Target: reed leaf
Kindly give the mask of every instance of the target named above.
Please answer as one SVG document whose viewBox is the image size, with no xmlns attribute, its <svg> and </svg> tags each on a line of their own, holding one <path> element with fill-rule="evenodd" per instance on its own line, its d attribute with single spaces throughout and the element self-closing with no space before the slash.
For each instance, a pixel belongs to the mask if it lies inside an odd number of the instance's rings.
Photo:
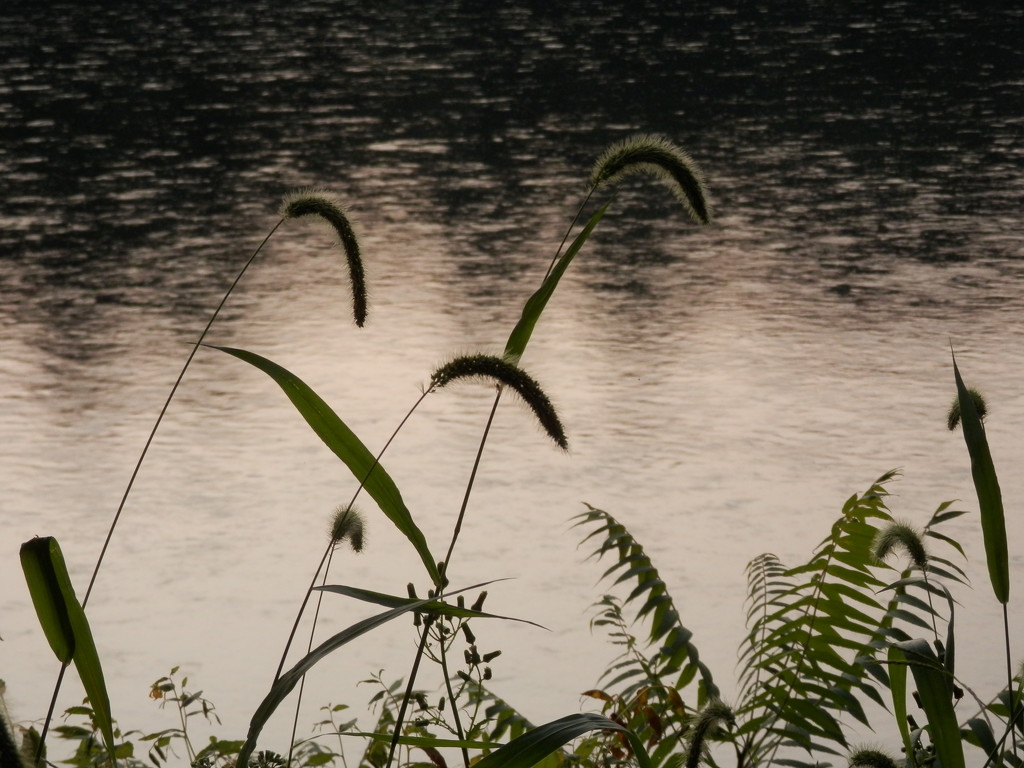
<svg viewBox="0 0 1024 768">
<path fill-rule="evenodd" d="M 246 768 L 250 757 L 255 749 L 256 743 L 264 727 L 278 707 L 311 668 L 338 649 L 361 636 L 411 611 L 424 609 L 431 599 L 413 601 L 363 620 L 352 625 L 334 635 L 309 652 L 290 669 L 278 677 L 252 717 L 246 740 L 238 756 L 236 764 L 238 768 Z M 446 593 L 450 596 L 481 587 L 486 584 L 478 584 Z"/>
<path fill-rule="evenodd" d="M 63 666 L 73 661 L 78 672 L 111 760 L 115 762 L 116 749 L 110 704 L 101 664 L 86 614 L 74 591 L 59 543 L 52 537 L 36 537 L 22 544 L 20 554 L 23 571 L 38 618 L 49 643 Z"/>
<path fill-rule="evenodd" d="M 907 668 L 904 662 L 904 654 L 896 646 L 891 646 L 888 651 L 889 673 L 889 686 L 893 707 L 893 716 L 903 742 L 903 748 L 910 766 L 916 766 L 915 753 L 909 725 L 907 705 Z"/>
<path fill-rule="evenodd" d="M 695 222 L 707 225 L 710 221 L 710 206 L 702 172 L 690 156 L 683 150 L 663 137 L 641 134 L 628 138 L 609 147 L 597 160 L 591 174 L 591 183 L 595 187 L 612 184 L 631 174 L 640 173 L 650 175 L 667 183 L 676 198 Z"/>
<path fill-rule="evenodd" d="M 406 506 L 399 489 L 384 468 L 359 439 L 324 401 L 299 378 L 284 368 L 252 352 L 226 347 L 213 347 L 247 362 L 270 376 L 281 388 L 308 424 L 323 441 L 345 464 L 385 514 L 414 547 L 434 584 L 440 586 L 442 581 L 436 561 L 432 556 L 424 536 Z"/>
<path fill-rule="evenodd" d="M 592 232 L 607 210 L 609 203 L 606 203 L 591 216 L 587 223 L 549 273 L 538 290 L 530 297 L 524 306 L 519 320 L 510 335 L 504 351 L 504 358 L 517 363 L 522 356 L 538 321 L 560 280 L 574 258 L 589 238 Z"/>
<path fill-rule="evenodd" d="M 406 597 L 392 595 L 369 590 L 341 585 L 327 585 L 313 588 L 320 591 L 334 593 L 372 604 L 390 608 L 408 607 L 413 604 L 422 605 L 422 601 Z M 432 600 L 418 610 L 450 617 L 467 619 L 474 618 L 491 618 L 528 624 L 543 629 L 547 629 L 539 624 L 528 620 L 482 612 L 453 605 L 440 601 Z M 485 584 L 495 583 L 492 581 Z"/>
<path fill-rule="evenodd" d="M 516 738 L 474 764 L 474 768 L 530 768 L 574 739 L 590 731 L 603 730 L 623 733 L 630 742 L 637 764 L 642 768 L 651 768 L 650 758 L 643 744 L 631 730 L 604 716 L 588 713 L 576 713 L 537 727 Z"/>
<path fill-rule="evenodd" d="M 909 666 L 913 675 L 918 695 L 928 720 L 930 736 L 939 762 L 944 768 L 965 768 L 965 761 L 960 731 L 951 699 L 947 673 L 927 642 L 918 638 L 907 642 L 894 644 L 891 660 Z"/>
<path fill-rule="evenodd" d="M 1004 605 L 1008 604 L 1010 590 L 1008 552 L 1004 513 L 999 484 L 982 422 L 973 398 L 964 383 L 954 357 L 953 362 L 963 432 L 971 460 L 972 475 L 978 499 L 986 558 L 992 588 L 997 599 Z"/>
</svg>

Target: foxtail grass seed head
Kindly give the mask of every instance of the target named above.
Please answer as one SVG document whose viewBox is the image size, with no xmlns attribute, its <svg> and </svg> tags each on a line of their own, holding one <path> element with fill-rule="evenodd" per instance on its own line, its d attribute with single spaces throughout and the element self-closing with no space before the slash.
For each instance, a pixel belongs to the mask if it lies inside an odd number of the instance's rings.
<svg viewBox="0 0 1024 768">
<path fill-rule="evenodd" d="M 912 526 L 904 522 L 894 521 L 877 533 L 872 546 L 872 552 L 876 559 L 883 560 L 889 555 L 896 551 L 901 551 L 905 553 L 916 567 L 922 570 L 926 569 L 928 558 L 922 535 Z"/>
<path fill-rule="evenodd" d="M 462 379 L 489 379 L 514 391 L 532 409 L 541 425 L 554 442 L 565 451 L 569 448 L 563 427 L 551 402 L 535 380 L 515 364 L 504 358 L 491 355 L 476 354 L 457 357 L 434 371 L 431 378 L 431 388 L 442 388 L 455 381 Z"/>
<path fill-rule="evenodd" d="M 697 223 L 706 225 L 711 221 L 710 204 L 703 174 L 691 157 L 678 146 L 662 137 L 645 134 L 638 134 L 612 145 L 601 154 L 591 171 L 591 182 L 594 188 L 616 183 L 627 176 L 638 173 L 649 175 L 665 182 L 693 220 Z"/>
<path fill-rule="evenodd" d="M 365 535 L 364 522 L 361 514 L 353 507 L 349 505 L 343 505 L 338 507 L 332 516 L 329 535 L 332 543 L 336 546 L 347 539 L 353 551 L 358 553 L 362 551 L 365 541 Z"/>
<path fill-rule="evenodd" d="M 987 404 L 984 398 L 978 390 L 969 387 L 968 393 L 973 403 L 980 420 L 984 421 L 987 414 Z M 954 397 L 947 415 L 947 426 L 950 431 L 954 431 L 959 425 L 961 417 L 961 411 L 958 397 Z"/>
<path fill-rule="evenodd" d="M 317 217 L 327 222 L 334 230 L 347 259 L 353 293 L 353 313 L 356 325 L 362 327 L 367 317 L 367 290 L 359 240 L 351 219 L 344 207 L 336 197 L 323 190 L 304 190 L 286 196 L 283 201 L 281 213 L 284 218 L 291 219 L 312 216 Z"/>
<path fill-rule="evenodd" d="M 897 768 L 897 762 L 887 753 L 879 749 L 868 747 L 862 747 L 856 749 L 849 754 L 848 759 L 849 768 Z"/>
<path fill-rule="evenodd" d="M 687 768 L 696 768 L 700 763 L 704 750 L 705 739 L 718 728 L 735 725 L 735 717 L 733 709 L 719 699 L 712 699 L 698 715 L 693 723 L 693 733 L 685 764 Z"/>
</svg>

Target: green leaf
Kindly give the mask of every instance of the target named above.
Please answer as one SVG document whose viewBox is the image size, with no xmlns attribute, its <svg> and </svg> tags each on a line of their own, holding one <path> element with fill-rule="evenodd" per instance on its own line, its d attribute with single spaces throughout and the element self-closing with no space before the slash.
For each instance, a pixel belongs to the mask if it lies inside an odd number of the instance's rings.
<svg viewBox="0 0 1024 768">
<path fill-rule="evenodd" d="M 324 401 L 300 379 L 284 368 L 254 353 L 226 347 L 213 347 L 249 363 L 269 375 L 282 389 L 309 425 L 331 450 L 342 460 L 384 513 L 414 546 L 435 585 L 441 586 L 442 580 L 423 534 L 414 521 L 397 487 L 387 472 L 359 439 Z"/>
<path fill-rule="evenodd" d="M 922 706 L 928 719 L 930 736 L 940 764 L 945 768 L 965 768 L 965 760 L 959 727 L 953 707 L 948 681 L 948 676 L 928 643 L 920 638 L 891 646 L 890 659 L 902 661 L 910 666 Z"/>
<path fill-rule="evenodd" d="M 306 655 L 294 666 L 275 681 L 270 691 L 258 707 L 251 720 L 245 743 L 239 753 L 237 764 L 238 768 L 245 768 L 264 726 L 277 708 L 311 668 L 334 651 L 355 639 L 413 610 L 423 609 L 431 600 L 426 599 L 412 602 L 405 605 L 365 619 L 350 626 L 325 641 Z M 487 584 L 477 584 L 446 594 L 450 596 L 485 586 Z"/>
<path fill-rule="evenodd" d="M 546 628 L 532 621 L 471 610 L 435 600 L 428 601 L 424 606 L 422 600 L 383 593 L 342 585 L 325 585 L 313 589 L 342 595 L 366 602 L 390 608 L 421 606 L 420 610 L 431 613 L 458 618 L 494 618 L 525 623 L 544 629 Z M 492 580 L 479 586 L 486 586 L 501 580 Z"/>
<path fill-rule="evenodd" d="M 51 537 L 36 537 L 20 545 L 20 556 L 22 567 L 39 623 L 50 646 L 59 661 L 65 666 L 71 662 L 75 647 L 75 639 L 71 624 L 65 593 L 59 581 L 57 573 L 63 562 L 57 541 Z"/>
<path fill-rule="evenodd" d="M 548 756 L 554 753 L 571 740 L 585 733 L 595 730 L 609 730 L 624 733 L 629 740 L 640 768 L 651 768 L 651 761 L 642 743 L 633 731 L 605 717 L 595 714 L 581 713 L 567 716 L 538 727 L 513 740 L 474 764 L 474 768 L 530 768 Z"/>
<path fill-rule="evenodd" d="M 984 428 L 974 403 L 957 367 L 954 355 L 953 361 L 955 377 L 961 414 L 962 429 L 971 459 L 971 470 L 978 498 L 983 536 L 990 579 L 995 596 L 1005 606 L 1009 599 L 1009 573 L 1007 541 L 1003 506 L 1000 489 Z"/>
<path fill-rule="evenodd" d="M 528 300 L 523 309 L 520 319 L 510 335 L 503 354 L 514 361 L 519 361 L 532 335 L 533 330 L 562 276 L 575 256 L 584 245 L 594 228 L 606 212 L 610 201 L 600 208 L 591 218 L 545 279 L 541 286 Z"/>
<path fill-rule="evenodd" d="M 20 551 L 22 565 L 36 611 L 48 641 L 61 663 L 66 665 L 72 660 L 78 672 L 109 755 L 117 755 L 109 699 L 100 662 L 86 614 L 77 598 L 58 541 L 52 537 L 36 537 L 23 544 Z"/>
</svg>

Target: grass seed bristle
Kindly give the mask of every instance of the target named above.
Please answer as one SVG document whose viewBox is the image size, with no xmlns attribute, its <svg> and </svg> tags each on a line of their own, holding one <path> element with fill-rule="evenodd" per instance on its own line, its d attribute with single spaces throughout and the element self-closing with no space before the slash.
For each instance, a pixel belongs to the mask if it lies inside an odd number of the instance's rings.
<svg viewBox="0 0 1024 768">
<path fill-rule="evenodd" d="M 612 145 L 596 161 L 591 174 L 591 182 L 594 188 L 614 183 L 631 174 L 640 173 L 651 175 L 667 183 L 672 190 L 674 195 L 695 222 L 701 224 L 707 224 L 711 221 L 710 204 L 703 174 L 692 158 L 678 146 L 662 137 L 645 134 L 638 134 Z"/>
<path fill-rule="evenodd" d="M 541 425 L 556 444 L 564 450 L 569 449 L 564 429 L 550 400 L 536 381 L 520 368 L 505 358 L 491 355 L 476 354 L 457 357 L 435 370 L 431 378 L 431 388 L 442 388 L 457 380 L 469 378 L 482 378 L 492 380 L 515 391 L 524 402 L 532 409 Z"/>
<path fill-rule="evenodd" d="M 353 313 L 356 325 L 362 327 L 365 322 L 368 309 L 367 290 L 359 240 L 352 222 L 343 205 L 332 194 L 319 190 L 308 190 L 291 194 L 284 199 L 281 212 L 284 218 L 291 219 L 313 216 L 325 221 L 334 229 L 347 260 L 353 292 Z"/>
<path fill-rule="evenodd" d="M 883 560 L 889 555 L 898 550 L 905 552 L 915 566 L 922 570 L 926 569 L 928 558 L 922 535 L 916 528 L 904 522 L 894 521 L 878 532 L 872 545 L 872 553 L 879 560 Z"/>
</svg>

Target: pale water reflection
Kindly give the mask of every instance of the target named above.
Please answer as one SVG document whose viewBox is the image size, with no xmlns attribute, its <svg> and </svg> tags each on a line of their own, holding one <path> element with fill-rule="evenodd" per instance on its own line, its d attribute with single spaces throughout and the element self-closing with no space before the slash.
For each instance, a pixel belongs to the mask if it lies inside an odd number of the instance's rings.
<svg viewBox="0 0 1024 768">
<path fill-rule="evenodd" d="M 0 668 L 16 718 L 41 716 L 56 670 L 32 616 L 14 552 L 32 534 L 58 536 L 78 583 L 83 585 L 143 439 L 196 333 L 236 269 L 274 221 L 278 195 L 298 185 L 328 185 L 351 200 L 364 234 L 373 305 L 366 329 L 350 327 L 346 280 L 325 233 L 299 225 L 281 233 L 229 305 L 212 341 L 257 351 L 287 366 L 315 386 L 372 449 L 382 445 L 435 365 L 457 350 L 499 350 L 577 206 L 591 160 L 607 142 L 637 129 L 664 132 L 684 144 L 706 169 L 719 216 L 711 228 L 695 230 L 657 189 L 631 183 L 567 277 L 523 362 L 550 392 L 569 430 L 571 453 L 560 455 L 517 406 L 501 410 L 451 575 L 458 584 L 514 576 L 491 590 L 490 609 L 540 622 L 552 631 L 499 623 L 476 629 L 483 646 L 502 648 L 494 688 L 538 721 L 572 711 L 613 651 L 586 629 L 600 566 L 584 565 L 568 520 L 587 501 L 616 513 L 651 550 L 719 683 L 728 691 L 742 626 L 745 562 L 768 549 L 789 560 L 807 556 L 845 500 L 890 468 L 903 467 L 892 508 L 919 523 L 950 497 L 975 508 L 964 445 L 943 426 L 952 391 L 950 340 L 967 378 L 991 400 L 990 434 L 1019 554 L 1022 432 L 1020 59 L 1015 53 L 1019 11 L 988 19 L 963 6 L 926 13 L 914 3 L 893 3 L 878 11 L 785 2 L 776 8 L 637 9 L 586 22 L 579 3 L 562 13 L 527 3 L 499 12 L 447 2 L 426 19 L 401 2 L 391 11 L 328 3 L 229 11 L 166 1 L 123 17 L 73 4 L 54 12 L 3 9 L 0 176 L 0 330 L 0 475 L 3 536 Z M 139 479 L 90 606 L 116 709 L 127 726 L 169 724 L 146 699 L 148 682 L 179 664 L 220 708 L 226 734 L 240 733 L 271 678 L 291 618 L 324 544 L 328 513 L 351 495 L 352 480 L 262 374 L 209 350 L 190 372 Z M 434 549 L 443 551 L 492 395 L 486 388 L 463 388 L 429 397 L 386 459 Z M 330 700 L 360 706 L 371 693 L 351 686 L 374 670 L 405 676 L 413 637 L 399 625 L 330 662 L 307 695 L 311 711 Z M 400 593 L 419 574 L 412 549 L 372 514 L 366 554 L 340 559 L 337 581 Z M 328 600 L 324 627 L 339 627 L 367 614 L 356 605 Z M 981 542 L 968 518 L 952 526 L 981 566 Z M 992 620 L 981 598 L 965 604 L 962 627 Z M 984 573 L 974 570 L 978 598 L 988 597 Z M 1013 554 L 1015 591 L 1024 564 Z M 62 705 L 82 695 L 69 684 Z"/>
</svg>

